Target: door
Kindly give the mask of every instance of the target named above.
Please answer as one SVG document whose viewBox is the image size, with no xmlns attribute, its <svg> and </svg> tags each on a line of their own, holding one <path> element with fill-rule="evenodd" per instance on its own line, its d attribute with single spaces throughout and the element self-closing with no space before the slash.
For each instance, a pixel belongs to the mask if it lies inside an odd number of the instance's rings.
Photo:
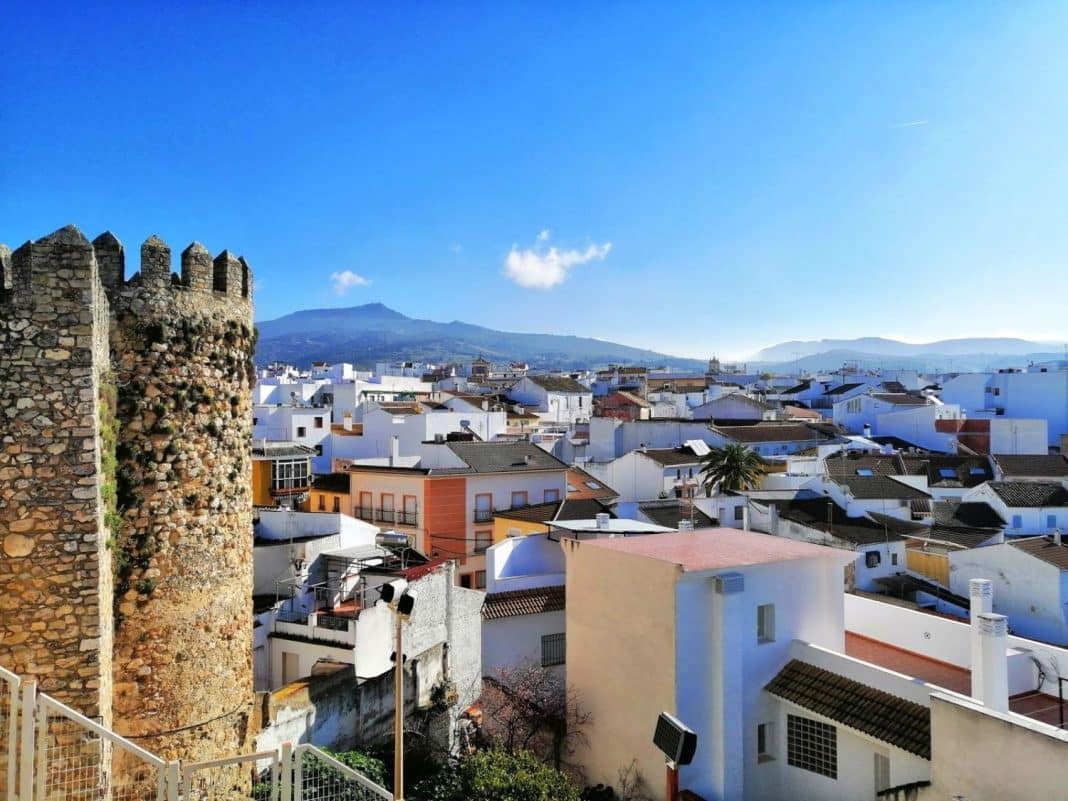
<svg viewBox="0 0 1068 801">
<path fill-rule="evenodd" d="M 295 681 L 300 678 L 299 662 L 299 658 L 298 654 L 290 652 L 282 652 L 282 679 L 283 685 L 287 685 Z"/>
</svg>

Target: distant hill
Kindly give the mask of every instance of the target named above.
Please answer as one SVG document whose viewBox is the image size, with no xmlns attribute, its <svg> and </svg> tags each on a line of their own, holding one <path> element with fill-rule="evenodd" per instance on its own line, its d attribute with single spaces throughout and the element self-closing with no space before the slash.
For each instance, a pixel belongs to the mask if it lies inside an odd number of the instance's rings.
<svg viewBox="0 0 1068 801">
<path fill-rule="evenodd" d="M 900 369 L 934 372 L 956 371 L 965 372 L 1008 367 L 1021 367 L 1029 364 L 1064 360 L 1064 350 L 1052 345 L 1015 339 L 962 339 L 914 345 L 878 338 L 866 338 L 855 340 L 824 340 L 817 343 L 803 342 L 784 343 L 759 351 L 757 359 L 748 363 L 751 369 L 780 373 L 791 373 L 798 369 L 809 371 L 824 371 L 837 369 L 848 363 L 855 363 L 861 369 Z M 813 352 L 810 346 L 822 346 L 829 349 Z M 810 345 L 809 353 L 801 349 Z M 844 344 L 851 347 L 829 347 Z"/>
<path fill-rule="evenodd" d="M 410 318 L 380 303 L 372 303 L 356 307 L 299 311 L 279 318 L 258 323 L 259 335 L 256 360 L 261 365 L 278 360 L 306 367 L 311 361 L 350 362 L 364 368 L 373 367 L 376 362 L 409 360 L 437 363 L 469 360 L 481 355 L 492 361 L 523 361 L 540 368 L 575 369 L 617 364 L 637 364 L 703 370 L 707 364 L 700 360 L 681 358 L 591 338 L 557 335 L 504 332 L 458 321 L 446 323 Z"/>
<path fill-rule="evenodd" d="M 868 356 L 901 356 L 922 357 L 933 355 L 946 357 L 988 354 L 1006 356 L 1021 356 L 1044 352 L 1055 352 L 1062 346 L 1052 343 L 1043 343 L 1014 338 L 962 338 L 914 344 L 878 337 L 865 337 L 846 340 L 829 339 L 805 341 L 789 341 L 765 348 L 755 354 L 751 360 L 762 362 L 792 362 L 795 358 L 842 351 L 856 352 Z"/>
</svg>

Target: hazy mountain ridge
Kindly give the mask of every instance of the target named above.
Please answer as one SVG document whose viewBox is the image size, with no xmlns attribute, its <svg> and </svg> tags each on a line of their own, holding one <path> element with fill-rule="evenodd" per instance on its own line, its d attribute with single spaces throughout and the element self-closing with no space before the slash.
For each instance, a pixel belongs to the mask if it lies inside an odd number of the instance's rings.
<svg viewBox="0 0 1068 801">
<path fill-rule="evenodd" d="M 750 360 L 758 362 L 791 362 L 796 358 L 839 352 L 854 352 L 862 355 L 866 358 L 896 356 L 923 357 L 938 357 L 975 356 L 984 354 L 1002 356 L 1022 356 L 1040 353 L 1053 353 L 1060 347 L 1057 343 L 1038 342 L 1015 338 L 960 338 L 913 344 L 880 337 L 865 337 L 853 339 L 831 339 L 783 342 L 760 350 Z"/>
<path fill-rule="evenodd" d="M 379 302 L 348 308 L 303 310 L 257 324 L 260 332 L 256 360 L 262 364 L 277 360 L 307 366 L 311 361 L 350 362 L 366 368 L 383 361 L 424 361 L 436 363 L 468 360 L 482 355 L 493 362 L 524 361 L 536 367 L 570 369 L 594 367 L 611 363 L 657 365 L 704 370 L 705 361 L 677 357 L 591 338 L 564 335 L 505 332 L 458 321 L 444 323 L 407 317 Z"/>
</svg>

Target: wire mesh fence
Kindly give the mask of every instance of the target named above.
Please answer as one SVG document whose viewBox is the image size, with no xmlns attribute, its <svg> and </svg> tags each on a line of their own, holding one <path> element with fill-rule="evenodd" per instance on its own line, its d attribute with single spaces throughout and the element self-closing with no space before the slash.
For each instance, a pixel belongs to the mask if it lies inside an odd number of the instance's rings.
<svg viewBox="0 0 1068 801">
<path fill-rule="evenodd" d="M 182 768 L 182 801 L 280 801 L 280 762 L 277 752 L 270 751 L 187 765 Z"/>
<path fill-rule="evenodd" d="M 293 801 L 392 801 L 393 797 L 391 793 L 327 754 L 310 745 L 297 746 L 293 762 L 295 776 Z"/>
<path fill-rule="evenodd" d="M 302 745 L 198 763 L 167 762 L 45 694 L 37 693 L 35 684 L 0 668 L 0 801 L 218 801 L 393 801 L 392 793 L 312 745 Z"/>
<path fill-rule="evenodd" d="M 87 718 L 83 717 L 45 695 L 38 698 L 35 765 L 36 798 L 40 801 L 137 801 L 164 797 L 166 762 L 131 744 Z"/>
<path fill-rule="evenodd" d="M 0 668 L 0 799 L 7 801 L 14 801 L 17 777 L 17 762 L 15 751 L 18 738 L 18 699 L 20 684 L 18 676 Z"/>
</svg>

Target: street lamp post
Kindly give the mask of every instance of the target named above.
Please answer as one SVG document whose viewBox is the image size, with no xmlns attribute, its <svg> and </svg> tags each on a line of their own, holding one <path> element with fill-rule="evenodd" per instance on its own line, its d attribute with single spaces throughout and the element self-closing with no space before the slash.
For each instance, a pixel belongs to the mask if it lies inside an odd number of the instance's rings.
<svg viewBox="0 0 1068 801">
<path fill-rule="evenodd" d="M 404 746 L 403 741 L 404 719 L 404 684 L 403 623 L 409 620 L 415 604 L 416 594 L 407 589 L 407 582 L 403 579 L 381 586 L 381 599 L 387 603 L 394 612 L 395 629 L 394 678 L 395 685 L 394 736 L 395 747 L 394 762 L 394 801 L 403 801 L 404 797 L 403 775 L 404 763 Z"/>
</svg>

